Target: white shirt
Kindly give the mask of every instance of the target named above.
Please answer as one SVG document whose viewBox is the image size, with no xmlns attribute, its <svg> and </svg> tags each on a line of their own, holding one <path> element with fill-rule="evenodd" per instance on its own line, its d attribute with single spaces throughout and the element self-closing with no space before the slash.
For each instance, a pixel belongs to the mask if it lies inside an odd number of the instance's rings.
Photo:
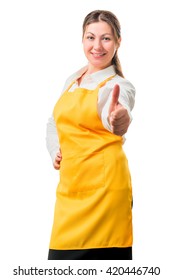
<svg viewBox="0 0 173 280">
<path fill-rule="evenodd" d="M 61 94 L 63 94 L 69 85 L 74 81 L 76 81 L 68 91 L 73 92 L 77 87 L 84 88 L 91 90 L 94 90 L 98 85 L 98 84 L 111 76 L 116 75 L 112 79 L 107 82 L 104 86 L 99 89 L 98 98 L 97 110 L 104 127 L 109 131 L 112 131 L 108 121 L 108 114 L 109 108 L 112 98 L 112 92 L 115 85 L 117 83 L 120 87 L 119 103 L 126 108 L 129 114 L 131 120 L 132 120 L 131 111 L 133 109 L 135 100 L 135 89 L 133 85 L 126 79 L 114 74 L 116 74 L 113 65 L 112 65 L 104 69 L 85 76 L 82 80 L 80 86 L 79 86 L 77 81 L 86 71 L 88 67 L 86 66 L 76 72 L 67 79 Z M 53 115 L 49 119 L 47 124 L 46 139 L 46 145 L 52 159 L 52 162 L 54 162 L 56 155 L 59 150 L 60 146 L 57 131 L 56 126 Z"/>
</svg>

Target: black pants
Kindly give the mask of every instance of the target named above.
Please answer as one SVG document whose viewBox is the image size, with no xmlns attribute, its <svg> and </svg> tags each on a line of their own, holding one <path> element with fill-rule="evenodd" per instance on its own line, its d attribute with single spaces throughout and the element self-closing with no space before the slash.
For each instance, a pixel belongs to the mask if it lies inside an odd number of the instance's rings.
<svg viewBox="0 0 173 280">
<path fill-rule="evenodd" d="M 48 260 L 132 260 L 132 247 L 128 247 L 126 248 L 106 248 L 94 249 L 74 250 L 54 250 L 50 249 L 49 252 L 48 256 Z"/>
</svg>

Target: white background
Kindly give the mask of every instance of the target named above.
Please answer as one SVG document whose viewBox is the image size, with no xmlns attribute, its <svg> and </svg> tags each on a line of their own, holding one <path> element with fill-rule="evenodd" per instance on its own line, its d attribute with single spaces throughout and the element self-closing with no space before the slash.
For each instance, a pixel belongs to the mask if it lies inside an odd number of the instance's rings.
<svg viewBox="0 0 173 280">
<path fill-rule="evenodd" d="M 134 202 L 133 215 L 134 233 L 133 262 L 142 266 L 148 265 L 165 266 L 164 274 L 169 268 L 173 247 L 172 215 L 173 211 L 172 193 L 173 183 L 172 176 L 173 172 L 172 125 L 172 52 L 173 46 L 171 26 L 173 26 L 171 1 L 105 0 L 101 1 L 57 0 L 5 0 L 0 2 L 0 132 L 0 213 L 1 217 L 0 244 L 1 256 L 7 268 L 23 264 L 21 263 L 36 265 L 40 262 L 46 262 L 53 217 L 56 187 L 58 182 L 58 172 L 53 169 L 50 157 L 46 149 L 45 137 L 46 133 L 46 124 L 67 77 L 87 63 L 82 48 L 81 40 L 83 19 L 91 10 L 102 9 L 110 10 L 116 14 L 120 21 L 122 28 L 122 43 L 119 51 L 119 55 L 125 77 L 133 83 L 136 88 L 136 103 L 133 112 L 133 121 L 126 136 L 127 140 L 124 146 L 129 162 L 132 177 Z"/>
</svg>

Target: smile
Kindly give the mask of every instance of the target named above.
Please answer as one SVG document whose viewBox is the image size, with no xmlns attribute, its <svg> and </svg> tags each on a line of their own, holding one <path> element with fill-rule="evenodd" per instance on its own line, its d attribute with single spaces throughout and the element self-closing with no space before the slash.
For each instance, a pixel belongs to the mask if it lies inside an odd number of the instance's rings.
<svg viewBox="0 0 173 280">
<path fill-rule="evenodd" d="M 101 57 L 105 55 L 105 53 L 90 53 L 95 57 Z"/>
</svg>

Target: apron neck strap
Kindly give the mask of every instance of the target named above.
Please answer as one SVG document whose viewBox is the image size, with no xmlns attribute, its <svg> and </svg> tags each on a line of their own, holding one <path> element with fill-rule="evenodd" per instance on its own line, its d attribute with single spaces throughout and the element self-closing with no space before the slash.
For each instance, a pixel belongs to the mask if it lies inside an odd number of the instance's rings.
<svg viewBox="0 0 173 280">
<path fill-rule="evenodd" d="M 116 74 L 109 77 L 103 81 L 98 84 L 97 88 L 101 88 L 103 86 L 107 83 L 107 81 L 111 80 L 112 78 L 116 76 L 116 75 Z M 69 90 L 76 81 L 77 80 L 73 80 L 67 88 L 66 90 L 68 93 Z"/>
<path fill-rule="evenodd" d="M 117 74 L 113 75 L 110 77 L 109 77 L 100 83 L 99 83 L 97 87 L 99 88 L 103 86 L 107 83 L 107 81 L 111 80 L 112 78 L 116 76 L 116 75 Z"/>
<path fill-rule="evenodd" d="M 69 90 L 76 81 L 77 80 L 73 80 L 70 84 L 65 91 L 68 92 Z"/>
</svg>

